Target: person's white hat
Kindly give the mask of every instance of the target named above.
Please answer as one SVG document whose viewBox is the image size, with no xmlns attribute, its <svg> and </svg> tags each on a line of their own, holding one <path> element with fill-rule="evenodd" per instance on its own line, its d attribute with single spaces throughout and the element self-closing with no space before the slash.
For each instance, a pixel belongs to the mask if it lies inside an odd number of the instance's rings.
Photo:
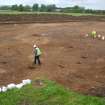
<svg viewBox="0 0 105 105">
<path fill-rule="evenodd" d="M 34 43 L 34 47 L 33 45 L 34 48 L 37 47 Z"/>
</svg>

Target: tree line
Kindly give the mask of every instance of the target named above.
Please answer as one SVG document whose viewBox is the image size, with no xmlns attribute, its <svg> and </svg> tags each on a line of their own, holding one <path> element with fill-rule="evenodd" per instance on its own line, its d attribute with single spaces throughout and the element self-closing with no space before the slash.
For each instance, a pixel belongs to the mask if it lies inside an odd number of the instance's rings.
<svg viewBox="0 0 105 105">
<path fill-rule="evenodd" d="M 62 12 L 71 13 L 85 13 L 98 14 L 105 14 L 105 10 L 101 10 L 87 9 L 83 8 L 85 7 L 81 7 L 77 5 L 73 7 L 68 7 L 61 9 Z"/>
<path fill-rule="evenodd" d="M 0 6 L 0 10 L 7 10 L 18 11 L 22 11 L 20 12 L 25 11 L 31 12 L 29 11 L 34 11 L 39 12 L 37 11 L 42 12 L 54 12 L 56 9 L 57 8 L 56 5 L 53 4 L 49 5 L 41 4 L 41 6 L 38 5 L 40 4 L 33 4 L 33 6 L 27 5 L 23 5 L 21 4 L 19 5 L 15 4 L 17 5 L 5 6 Z"/>
<path fill-rule="evenodd" d="M 42 4 L 40 5 L 36 3 L 36 4 L 31 5 L 33 6 L 28 5 L 24 5 L 20 4 L 20 5 L 15 4 L 17 5 L 5 6 L 0 6 L 0 10 L 8 10 L 15 11 L 19 11 L 23 12 L 21 11 L 35 12 L 56 12 L 71 13 L 85 13 L 100 14 L 105 14 L 105 10 L 100 10 L 86 9 L 83 7 L 78 6 L 78 5 L 71 7 L 67 7 L 63 8 L 59 7 L 59 8 L 55 5 L 54 4 L 48 5 Z"/>
</svg>

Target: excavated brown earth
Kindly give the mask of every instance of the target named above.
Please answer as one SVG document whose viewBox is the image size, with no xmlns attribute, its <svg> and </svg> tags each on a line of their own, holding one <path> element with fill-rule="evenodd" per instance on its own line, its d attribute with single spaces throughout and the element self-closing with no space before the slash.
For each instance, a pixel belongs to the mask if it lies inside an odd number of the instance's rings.
<svg viewBox="0 0 105 105">
<path fill-rule="evenodd" d="M 83 35 L 90 32 L 94 29 L 100 34 L 105 35 L 105 22 L 94 21 L 90 21 L 82 22 L 82 19 L 81 22 L 77 22 L 57 23 L 44 23 L 36 24 L 38 23 L 22 24 L 1 24 L 0 27 L 0 86 L 5 85 L 9 83 L 15 82 L 16 83 L 21 82 L 22 79 L 26 79 L 28 78 L 32 79 L 41 78 L 49 78 L 49 79 L 57 81 L 59 83 L 64 85 L 64 86 L 79 92 L 86 94 L 88 94 L 100 96 L 105 96 L 105 41 L 104 41 L 97 39 L 87 38 Z M 35 65 L 33 63 L 33 45 L 34 41 L 42 50 L 42 54 L 43 53 L 41 57 L 42 64 L 41 66 Z"/>
<path fill-rule="evenodd" d="M 79 22 L 83 21 L 81 22 L 94 21 L 103 21 L 101 22 L 105 21 L 105 16 L 75 16 L 65 15 L 61 15 L 57 14 L 59 15 L 55 14 L 57 15 L 51 14 L 29 14 L 31 15 L 26 14 L 22 15 L 21 14 L 19 15 L 0 15 L 0 24 L 17 23 L 21 24 L 24 23 L 52 23 L 67 22 Z"/>
</svg>

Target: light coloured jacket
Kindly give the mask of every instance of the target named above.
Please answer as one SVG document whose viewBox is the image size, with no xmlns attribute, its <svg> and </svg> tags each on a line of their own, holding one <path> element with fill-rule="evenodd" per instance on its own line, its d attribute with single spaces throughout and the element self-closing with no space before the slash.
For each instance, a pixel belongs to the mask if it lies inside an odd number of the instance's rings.
<svg viewBox="0 0 105 105">
<path fill-rule="evenodd" d="M 40 48 L 36 47 L 35 50 L 35 56 L 40 56 L 41 54 L 41 52 Z"/>
</svg>

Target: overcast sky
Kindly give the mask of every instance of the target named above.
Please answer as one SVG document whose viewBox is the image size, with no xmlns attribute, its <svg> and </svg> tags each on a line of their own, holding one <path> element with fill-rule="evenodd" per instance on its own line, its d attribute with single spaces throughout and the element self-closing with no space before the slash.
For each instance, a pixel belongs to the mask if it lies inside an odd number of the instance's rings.
<svg viewBox="0 0 105 105">
<path fill-rule="evenodd" d="M 0 0 L 0 5 L 7 5 L 20 4 L 31 5 L 35 3 L 44 4 L 57 4 L 55 5 L 65 7 L 70 6 L 79 5 L 87 8 L 98 9 L 104 9 L 105 11 L 105 0 Z"/>
</svg>

